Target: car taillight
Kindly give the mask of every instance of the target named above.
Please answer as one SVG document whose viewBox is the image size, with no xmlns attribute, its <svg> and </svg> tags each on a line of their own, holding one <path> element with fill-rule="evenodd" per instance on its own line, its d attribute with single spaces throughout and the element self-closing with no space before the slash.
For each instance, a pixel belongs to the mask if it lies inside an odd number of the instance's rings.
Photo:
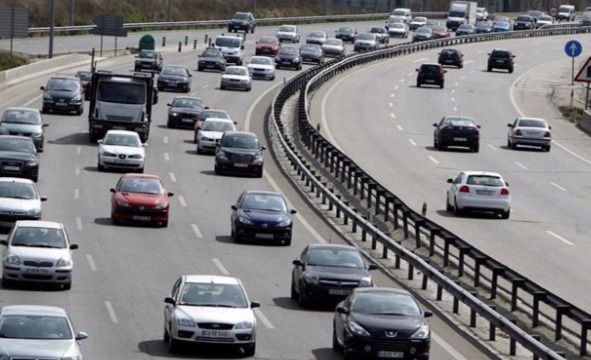
<svg viewBox="0 0 591 360">
<path fill-rule="evenodd" d="M 464 193 L 469 193 L 470 191 L 470 190 L 469 186 L 465 185 L 463 185 L 459 190 L 459 192 Z"/>
<path fill-rule="evenodd" d="M 551 133 L 548 131 L 546 131 L 544 135 L 544 137 L 551 137 Z"/>
<path fill-rule="evenodd" d="M 520 129 L 516 129 L 514 132 L 515 135 L 517 135 L 521 136 L 522 134 L 521 130 Z"/>
<path fill-rule="evenodd" d="M 509 195 L 509 189 L 507 188 L 502 188 L 500 192 L 501 195 Z"/>
</svg>

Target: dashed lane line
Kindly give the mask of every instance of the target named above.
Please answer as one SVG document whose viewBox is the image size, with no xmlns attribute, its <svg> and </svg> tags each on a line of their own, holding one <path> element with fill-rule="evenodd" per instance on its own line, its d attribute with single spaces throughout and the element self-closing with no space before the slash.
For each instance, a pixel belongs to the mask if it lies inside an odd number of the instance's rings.
<svg viewBox="0 0 591 360">
<path fill-rule="evenodd" d="M 521 168 L 525 170 L 528 170 L 528 168 L 524 165 L 519 162 L 515 161 L 515 164 Z"/>
<path fill-rule="evenodd" d="M 175 174 L 173 172 L 169 172 L 169 175 L 171 182 L 176 183 L 177 181 Z"/>
<path fill-rule="evenodd" d="M 401 131 L 403 131 L 403 127 L 401 125 L 397 125 L 398 132 L 399 131 L 403 132 Z"/>
<path fill-rule="evenodd" d="M 75 221 L 76 221 L 77 230 L 80 231 L 84 230 L 83 229 L 82 220 L 80 217 L 76 217 Z"/>
<path fill-rule="evenodd" d="M 257 317 L 263 324 L 267 329 L 274 329 L 274 326 L 264 314 L 260 308 L 256 308 L 255 307 L 254 312 Z"/>
<path fill-rule="evenodd" d="M 178 198 L 179 202 L 180 203 L 182 207 L 186 207 L 188 206 L 186 201 L 184 197 L 181 194 Z"/>
<path fill-rule="evenodd" d="M 115 312 L 112 304 L 109 300 L 104 301 L 104 302 L 108 315 L 110 319 L 113 324 L 118 324 L 119 322 L 117 316 Z"/>
<path fill-rule="evenodd" d="M 494 146 L 491 144 L 487 144 L 487 145 L 490 149 L 494 151 L 498 151 L 498 149 Z"/>
<path fill-rule="evenodd" d="M 86 254 L 86 259 L 88 263 L 89 267 L 91 270 L 91 271 L 95 272 L 97 271 L 97 267 L 95 262 L 94 261 L 93 257 L 89 254 Z"/>
<path fill-rule="evenodd" d="M 169 141 L 169 140 L 168 136 L 164 136 L 163 139 L 163 141 L 166 145 Z"/>
<path fill-rule="evenodd" d="M 198 238 L 203 238 L 203 235 L 199 228 L 197 224 L 191 224 L 191 227 L 195 236 Z"/>
<path fill-rule="evenodd" d="M 74 199 L 77 200 L 80 198 L 80 191 L 77 187 L 75 190 L 74 188 Z"/>
<path fill-rule="evenodd" d="M 211 259 L 214 264 L 222 274 L 227 276 L 231 274 L 230 273 L 221 262 L 218 258 L 213 258 Z"/>
<path fill-rule="evenodd" d="M 170 161 L 170 154 L 167 152 L 166 151 L 163 155 L 165 161 L 168 161 L 166 162 Z"/>
<path fill-rule="evenodd" d="M 558 189 L 564 192 L 567 192 L 567 189 L 553 182 L 551 182 L 549 183 Z"/>
<path fill-rule="evenodd" d="M 574 244 L 568 240 L 561 236 L 557 234 L 552 231 L 548 230 L 546 230 L 546 233 L 551 236 L 570 246 L 573 246 Z"/>
<path fill-rule="evenodd" d="M 408 140 L 413 146 L 417 146 L 417 143 L 413 140 L 409 138 Z"/>
<path fill-rule="evenodd" d="M 432 156 L 428 156 L 429 160 L 433 162 L 435 164 L 439 164 L 439 161 Z"/>
</svg>

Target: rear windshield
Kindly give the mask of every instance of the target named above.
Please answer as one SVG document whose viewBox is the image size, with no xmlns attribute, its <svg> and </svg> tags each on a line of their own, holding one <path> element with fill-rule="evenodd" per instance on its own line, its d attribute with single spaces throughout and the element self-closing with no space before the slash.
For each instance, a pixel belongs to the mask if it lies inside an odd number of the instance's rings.
<svg viewBox="0 0 591 360">
<path fill-rule="evenodd" d="M 219 132 L 229 131 L 234 130 L 234 128 L 233 124 L 225 121 L 205 121 L 204 126 L 203 124 L 202 130 L 206 131 Z"/>
<path fill-rule="evenodd" d="M 250 19 L 249 18 L 248 14 L 244 13 L 236 13 L 233 17 L 233 19 L 237 19 L 244 20 Z"/>
<path fill-rule="evenodd" d="M 277 39 L 276 38 L 268 37 L 264 37 L 266 38 L 261 38 L 259 41 L 260 44 L 273 44 L 277 43 Z"/>
<path fill-rule="evenodd" d="M 528 127 L 545 128 L 546 126 L 545 122 L 540 120 L 528 119 L 521 119 L 523 120 L 519 120 L 518 125 L 520 127 Z"/>
<path fill-rule="evenodd" d="M 49 80 L 46 88 L 49 90 L 62 91 L 68 91 L 73 92 L 79 90 L 79 80 L 70 78 L 53 78 Z"/>
<path fill-rule="evenodd" d="M 90 81 L 92 76 L 92 73 L 90 72 L 79 72 L 75 75 L 78 77 L 82 80 L 86 81 Z"/>
<path fill-rule="evenodd" d="M 216 37 L 215 45 L 219 47 L 223 47 L 238 48 L 241 46 L 241 40 L 238 38 L 236 38 L 218 37 L 217 39 Z"/>
<path fill-rule="evenodd" d="M 283 47 L 279 49 L 279 53 L 282 54 L 297 54 L 299 53 L 299 49 L 295 47 Z"/>
<path fill-rule="evenodd" d="M 420 316 L 421 312 L 416 302 L 411 296 L 404 294 L 398 294 L 385 292 L 383 293 L 360 293 L 356 295 L 353 301 L 352 308 L 353 312 L 367 315 L 400 316 Z"/>
<path fill-rule="evenodd" d="M 296 32 L 296 28 L 295 26 L 291 26 L 285 25 L 287 26 L 280 26 L 279 29 L 280 32 Z"/>
<path fill-rule="evenodd" d="M 325 43 L 325 45 L 341 45 L 343 44 L 341 40 L 339 39 L 328 39 Z"/>
<path fill-rule="evenodd" d="M 531 21 L 531 18 L 528 16 L 519 16 L 515 19 L 518 21 Z"/>
<path fill-rule="evenodd" d="M 498 58 L 509 58 L 510 56 L 509 52 L 503 51 L 494 51 L 492 54 L 493 57 Z"/>
<path fill-rule="evenodd" d="M 340 33 L 353 33 L 354 31 L 354 29 L 350 27 L 341 27 L 343 28 L 339 28 L 338 31 Z"/>
<path fill-rule="evenodd" d="M 426 71 L 431 72 L 438 71 L 440 70 L 440 66 L 438 65 L 422 65 L 421 67 L 421 71 Z"/>
<path fill-rule="evenodd" d="M 186 76 L 188 75 L 186 69 L 178 67 L 166 67 L 162 70 L 161 74 L 164 75 L 171 75 L 182 76 Z"/>
<path fill-rule="evenodd" d="M 200 109 L 203 108 L 203 102 L 201 99 L 193 98 L 178 98 L 173 101 L 172 106 L 178 108 Z"/>
<path fill-rule="evenodd" d="M 467 184 L 470 185 L 475 185 L 486 186 L 497 187 L 506 186 L 503 182 L 500 178 L 500 177 L 488 175 L 469 175 L 467 180 Z"/>
<path fill-rule="evenodd" d="M 139 57 L 142 58 L 155 58 L 156 56 L 156 52 L 153 51 L 141 50 L 139 54 Z"/>
<path fill-rule="evenodd" d="M 146 94 L 145 84 L 129 83 L 122 83 L 107 81 L 100 81 L 98 89 L 98 100 L 106 102 L 130 104 L 145 104 Z"/>
<path fill-rule="evenodd" d="M 357 40 L 375 40 L 375 35 L 373 34 L 361 34 L 357 36 Z"/>
<path fill-rule="evenodd" d="M 357 250 L 352 250 L 345 248 L 316 248 L 309 251 L 307 261 L 307 265 L 312 266 L 338 267 L 355 268 L 365 268 L 365 263 Z"/>
<path fill-rule="evenodd" d="M 37 112 L 28 110 L 7 110 L 4 114 L 1 121 L 3 123 L 24 124 L 37 125 L 41 124 L 41 117 Z"/>
<path fill-rule="evenodd" d="M 310 37 L 322 38 L 326 36 L 326 34 L 322 32 L 313 32 L 308 35 Z"/>
</svg>

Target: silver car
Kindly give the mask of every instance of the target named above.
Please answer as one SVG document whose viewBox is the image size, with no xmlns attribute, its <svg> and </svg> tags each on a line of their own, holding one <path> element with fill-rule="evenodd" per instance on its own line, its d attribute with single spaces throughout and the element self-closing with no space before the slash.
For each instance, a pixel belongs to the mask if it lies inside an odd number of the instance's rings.
<svg viewBox="0 0 591 360">
<path fill-rule="evenodd" d="M 107 169 L 123 169 L 143 173 L 145 164 L 145 151 L 144 147 L 148 144 L 143 144 L 137 132 L 124 130 L 109 130 L 103 139 L 98 141 L 98 162 L 97 167 L 99 171 L 104 171 Z"/>
<path fill-rule="evenodd" d="M 322 48 L 326 57 L 339 57 L 344 55 L 345 53 L 345 49 L 344 45 L 343 40 L 334 38 L 328 38 L 324 44 L 323 43 Z"/>
<path fill-rule="evenodd" d="M 7 240 L 0 240 L 0 244 L 6 246 L 3 252 L 3 267 L 2 284 L 5 288 L 15 282 L 35 282 L 52 283 L 63 285 L 65 289 L 71 289 L 73 264 L 71 250 L 77 249 L 79 245 L 70 243 L 63 224 L 55 222 L 39 221 L 17 221 Z"/>
<path fill-rule="evenodd" d="M 4 134 L 20 136 L 26 136 L 32 138 L 36 148 L 39 152 L 43 151 L 44 145 L 44 128 L 50 125 L 44 124 L 39 110 L 31 108 L 17 107 L 9 107 L 4 113 L 0 122 L 0 134 Z"/>
<path fill-rule="evenodd" d="M 17 178 L 0 178 L 0 228 L 6 229 L 12 227 L 17 220 L 37 220 L 41 219 L 42 213 L 41 202 L 47 201 L 47 198 L 40 196 L 37 187 L 33 181 L 27 179 Z"/>
<path fill-rule="evenodd" d="M 225 131 L 237 131 L 234 121 L 228 119 L 212 118 L 207 118 L 197 133 L 197 153 L 200 154 L 207 151 L 215 152 L 218 144 Z"/>
<path fill-rule="evenodd" d="M 356 52 L 376 50 L 378 47 L 378 40 L 375 34 L 369 33 L 363 33 L 356 36 L 354 44 L 354 51 Z"/>
<path fill-rule="evenodd" d="M 168 345 L 170 351 L 174 353 L 182 343 L 192 343 L 225 344 L 232 347 L 241 347 L 246 356 L 254 356 L 256 347 L 256 319 L 253 309 L 259 307 L 259 303 L 250 301 L 240 279 L 224 276 L 200 275 L 186 275 L 179 278 L 175 283 L 169 297 L 165 298 L 164 319 L 164 340 Z"/>
<path fill-rule="evenodd" d="M 409 34 L 409 28 L 407 24 L 403 23 L 397 23 L 391 25 L 388 30 L 388 33 L 390 37 L 396 37 L 407 38 Z"/>
<path fill-rule="evenodd" d="M 507 139 L 507 147 L 514 149 L 519 145 L 523 145 L 539 147 L 546 151 L 550 151 L 551 145 L 551 128 L 544 119 L 536 118 L 531 118 L 519 117 L 512 123 L 506 124 L 509 128 Z"/>
<path fill-rule="evenodd" d="M 509 185 L 500 174 L 492 172 L 482 171 L 463 171 L 454 179 L 448 179 L 447 181 L 450 185 L 446 195 L 446 210 L 453 213 L 457 216 L 462 214 L 466 211 L 485 211 L 500 214 L 501 218 L 508 219 L 510 215 L 511 207 L 511 199 Z"/>
<path fill-rule="evenodd" d="M 221 78 L 220 89 L 224 90 L 227 89 L 239 89 L 247 91 L 250 91 L 252 86 L 251 83 L 251 76 L 247 67 L 241 66 L 228 66 L 223 74 Z"/>
<path fill-rule="evenodd" d="M 278 29 L 276 33 L 276 36 L 279 41 L 279 42 L 288 41 L 294 43 L 299 43 L 300 39 L 300 36 L 298 32 L 297 26 L 293 25 L 283 25 L 278 28 Z"/>
<path fill-rule="evenodd" d="M 43 359 L 82 360 L 83 356 L 80 350 L 78 341 L 85 339 L 89 336 L 84 332 L 76 332 L 65 310 L 58 307 L 34 305 L 5 305 L 0 311 L 0 359 Z"/>
</svg>

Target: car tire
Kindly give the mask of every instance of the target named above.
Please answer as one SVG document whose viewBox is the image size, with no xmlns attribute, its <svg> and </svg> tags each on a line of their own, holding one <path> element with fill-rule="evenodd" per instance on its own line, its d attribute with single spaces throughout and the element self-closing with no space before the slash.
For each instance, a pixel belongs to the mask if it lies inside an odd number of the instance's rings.
<svg viewBox="0 0 591 360">
<path fill-rule="evenodd" d="M 463 67 L 463 64 L 459 64 L 458 67 L 460 69 L 464 68 Z"/>
<path fill-rule="evenodd" d="M 353 360 L 357 359 L 357 354 L 353 352 L 348 350 L 349 349 L 345 349 L 343 350 L 344 356 L 344 360 Z"/>
<path fill-rule="evenodd" d="M 453 206 L 452 207 L 449 203 L 449 201 L 446 194 L 446 200 L 445 198 L 446 206 L 446 210 L 448 213 L 452 213 L 454 209 Z"/>
<path fill-rule="evenodd" d="M 256 343 L 251 343 L 253 344 L 249 344 L 243 347 L 244 355 L 244 357 L 252 357 L 255 355 L 256 351 Z"/>
<path fill-rule="evenodd" d="M 433 147 L 438 150 L 440 150 L 440 146 L 438 142 L 436 137 L 434 137 L 433 143 Z"/>
<path fill-rule="evenodd" d="M 336 331 L 334 323 L 333 324 L 332 345 L 332 348 L 334 352 L 340 353 L 343 351 L 343 347 L 339 344 L 336 334 Z"/>
<path fill-rule="evenodd" d="M 443 89 L 444 87 L 444 83 L 443 82 L 440 84 L 440 88 Z"/>
<path fill-rule="evenodd" d="M 167 128 L 174 128 L 173 124 L 169 119 L 166 124 Z"/>
<path fill-rule="evenodd" d="M 63 289 L 66 290 L 70 290 L 72 286 L 72 282 L 71 280 L 68 282 L 63 284 Z"/>
<path fill-rule="evenodd" d="M 260 171 L 258 171 L 255 175 L 256 178 L 262 178 L 263 176 L 263 170 L 261 167 Z"/>
<path fill-rule="evenodd" d="M 199 147 L 198 145 L 196 148 L 196 153 L 199 155 L 201 155 L 203 152 Z"/>
<path fill-rule="evenodd" d="M 199 66 L 198 65 L 197 71 L 199 72 L 203 71 L 203 68 Z"/>
<path fill-rule="evenodd" d="M 225 90 L 225 86 L 224 85 L 220 85 L 220 89 L 223 90 Z"/>
<path fill-rule="evenodd" d="M 163 221 L 160 223 L 161 227 L 166 228 L 168 227 L 168 219 L 164 221 Z"/>
<path fill-rule="evenodd" d="M 479 144 L 477 144 L 473 146 L 471 150 L 476 153 L 480 152 L 479 151 Z"/>
<path fill-rule="evenodd" d="M 121 220 L 118 219 L 112 216 L 111 217 L 111 218 L 113 225 L 117 225 L 121 224 Z"/>
<path fill-rule="evenodd" d="M 297 301 L 298 297 L 297 290 L 296 292 L 295 286 L 295 282 L 292 276 L 291 285 L 290 294 L 290 298 L 295 301 Z"/>
<path fill-rule="evenodd" d="M 169 335 L 168 345 L 169 351 L 169 352 L 174 354 L 179 352 L 179 349 L 181 344 L 171 336 Z"/>
<path fill-rule="evenodd" d="M 273 75 L 270 79 L 270 81 L 274 81 L 275 79 L 275 75 Z"/>
<path fill-rule="evenodd" d="M 137 173 L 144 173 L 144 167 L 137 169 Z"/>
<path fill-rule="evenodd" d="M 504 219 L 509 219 L 510 217 L 510 209 L 507 211 L 505 211 L 501 212 L 501 218 Z"/>
<path fill-rule="evenodd" d="M 513 68 L 510 68 L 509 71 L 509 73 L 513 73 Z"/>
<path fill-rule="evenodd" d="M 309 304 L 309 302 L 307 298 L 304 294 L 304 293 L 300 291 L 298 294 L 297 300 L 300 307 L 303 308 L 307 308 Z"/>
<path fill-rule="evenodd" d="M 105 167 L 98 162 L 97 165 L 97 169 L 100 173 L 101 172 L 105 171 Z"/>
<path fill-rule="evenodd" d="M 78 115 L 82 115 L 84 112 L 84 108 L 82 107 L 80 108 L 76 111 L 77 116 Z"/>
<path fill-rule="evenodd" d="M 542 149 L 543 151 L 550 152 L 551 148 L 551 145 L 545 145 Z"/>
<path fill-rule="evenodd" d="M 240 243 L 241 242 L 241 238 L 236 231 L 232 230 L 231 232 L 231 236 L 232 240 L 236 243 Z"/>
<path fill-rule="evenodd" d="M 221 175 L 221 172 L 217 165 L 215 165 L 214 168 L 214 173 L 217 175 Z"/>
<path fill-rule="evenodd" d="M 163 333 L 163 341 L 168 344 L 169 340 L 169 336 L 168 332 L 166 328 L 164 328 Z"/>
<path fill-rule="evenodd" d="M 492 71 L 492 67 L 488 66 L 487 68 L 487 72 L 491 72 Z"/>
<path fill-rule="evenodd" d="M 31 179 L 33 182 L 37 183 L 38 181 L 38 175 L 34 175 L 36 176 L 32 176 Z"/>
<path fill-rule="evenodd" d="M 3 288 L 9 288 L 13 286 L 14 285 L 14 281 L 13 280 L 5 279 L 3 276 L 1 283 Z"/>
<path fill-rule="evenodd" d="M 457 204 L 457 200 L 454 200 L 453 212 L 455 216 L 461 216 L 463 211 L 460 209 L 459 208 Z"/>
<path fill-rule="evenodd" d="M 417 82 L 416 85 L 417 88 L 420 88 L 421 87 L 421 83 L 419 82 Z"/>
<path fill-rule="evenodd" d="M 47 107 L 43 106 L 41 110 L 41 113 L 45 114 L 49 112 Z"/>
</svg>

